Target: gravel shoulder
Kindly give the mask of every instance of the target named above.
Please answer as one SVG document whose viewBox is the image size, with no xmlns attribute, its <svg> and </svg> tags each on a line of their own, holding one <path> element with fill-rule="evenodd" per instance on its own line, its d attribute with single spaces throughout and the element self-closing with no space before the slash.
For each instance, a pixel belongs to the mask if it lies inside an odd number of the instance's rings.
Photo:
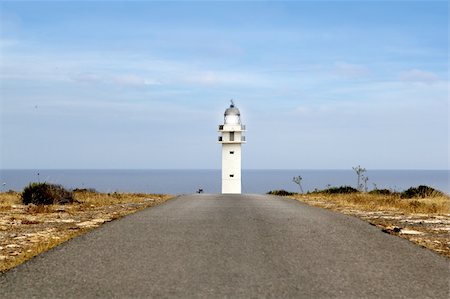
<svg viewBox="0 0 450 299">
<path fill-rule="evenodd" d="M 131 194 L 117 193 L 107 194 L 87 192 L 83 194 L 78 194 L 79 203 L 75 204 L 41 206 L 20 204 L 20 193 L 0 193 L 0 272 L 4 272 L 43 252 L 48 250 L 70 239 L 83 234 L 106 223 L 149 207 L 157 205 L 172 197 L 168 195 L 146 194 Z"/>
<path fill-rule="evenodd" d="M 450 259 L 450 214 L 442 213 L 436 214 L 414 213 L 392 209 L 384 209 L 374 211 L 370 211 L 356 204 L 346 204 L 342 200 L 336 201 L 330 196 L 326 197 L 306 195 L 296 195 L 291 198 L 310 205 L 335 211 L 348 215 L 357 217 L 379 228 L 384 232 L 393 235 L 406 239 L 420 246 L 431 250 Z"/>
</svg>

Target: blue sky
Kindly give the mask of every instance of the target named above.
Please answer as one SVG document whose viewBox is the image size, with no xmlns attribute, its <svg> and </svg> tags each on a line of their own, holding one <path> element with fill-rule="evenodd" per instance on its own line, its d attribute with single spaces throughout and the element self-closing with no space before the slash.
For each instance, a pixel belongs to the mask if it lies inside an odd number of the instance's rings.
<svg viewBox="0 0 450 299">
<path fill-rule="evenodd" d="M 447 1 L 314 1 L 231 2 L 69 1 L 0 1 L 0 30 L 1 168 L 152 168 L 156 169 L 203 168 L 220 168 L 220 146 L 217 142 L 217 127 L 223 120 L 223 113 L 232 97 L 240 109 L 248 130 L 243 152 L 243 167 L 249 169 L 348 169 L 359 164 L 369 169 L 448 169 L 449 136 L 448 75 L 449 5 Z"/>
</svg>

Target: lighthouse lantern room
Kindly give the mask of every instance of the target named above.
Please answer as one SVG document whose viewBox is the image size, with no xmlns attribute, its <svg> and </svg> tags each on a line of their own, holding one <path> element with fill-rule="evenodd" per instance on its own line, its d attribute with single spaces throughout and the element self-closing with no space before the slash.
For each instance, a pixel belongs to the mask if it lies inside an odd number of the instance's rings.
<svg viewBox="0 0 450 299">
<path fill-rule="evenodd" d="M 219 141 L 222 145 L 222 194 L 241 194 L 241 144 L 246 142 L 243 134 L 245 131 L 245 126 L 241 124 L 240 111 L 234 104 L 232 100 L 229 108 L 227 108 L 224 114 L 224 124 L 219 126 L 219 134 L 220 132 Z"/>
</svg>

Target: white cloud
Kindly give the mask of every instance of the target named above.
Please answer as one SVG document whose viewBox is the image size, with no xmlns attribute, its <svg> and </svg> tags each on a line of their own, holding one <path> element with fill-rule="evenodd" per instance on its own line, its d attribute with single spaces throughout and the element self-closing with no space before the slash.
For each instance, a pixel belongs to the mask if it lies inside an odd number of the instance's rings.
<svg viewBox="0 0 450 299">
<path fill-rule="evenodd" d="M 427 71 L 425 71 L 417 69 L 414 69 L 400 73 L 400 80 L 404 81 L 413 82 L 417 82 L 430 84 L 439 81 L 439 77 L 435 73 Z"/>
<path fill-rule="evenodd" d="M 112 76 L 112 82 L 122 85 L 133 85 L 137 86 L 154 85 L 158 85 L 162 84 L 158 81 L 154 79 L 147 78 L 135 75 L 119 75 L 117 76 Z"/>
<path fill-rule="evenodd" d="M 219 83 L 219 79 L 216 73 L 211 71 L 206 71 L 204 72 L 200 72 L 192 74 L 190 74 L 185 77 L 185 81 L 191 83 L 197 83 L 205 85 L 213 85 Z"/>
<path fill-rule="evenodd" d="M 247 70 L 218 70 L 192 62 L 175 60 L 159 59 L 148 57 L 134 57 L 130 59 L 128 54 L 124 56 L 115 54 L 114 59 L 103 57 L 107 55 L 96 53 L 30 53 L 25 55 L 17 53 L 8 53 L 8 60 L 2 61 L 2 71 L 0 75 L 0 79 L 6 79 L 46 81 L 69 81 L 87 84 L 114 84 L 124 86 L 145 86 L 186 84 L 191 85 L 210 86 L 221 85 L 252 86 L 257 85 L 261 86 L 269 82 L 268 76 L 257 71 Z"/>
<path fill-rule="evenodd" d="M 96 83 L 101 82 L 103 81 L 102 77 L 97 74 L 89 73 L 80 73 L 73 76 L 71 76 L 71 78 L 73 81 L 85 83 Z"/>
<path fill-rule="evenodd" d="M 341 61 L 337 62 L 335 62 L 333 72 L 336 75 L 340 77 L 346 77 L 351 78 L 364 77 L 368 75 L 369 71 L 367 67 L 363 65 L 359 64 L 353 64 Z"/>
<path fill-rule="evenodd" d="M 80 73 L 71 77 L 72 80 L 76 82 L 87 83 L 91 83 L 96 84 L 94 83 L 109 84 L 116 84 L 126 86 L 141 86 L 160 85 L 161 83 L 157 80 L 150 78 L 145 77 L 132 74 L 120 75 L 105 75 L 93 73 Z"/>
<path fill-rule="evenodd" d="M 183 82 L 204 85 L 240 85 L 238 86 L 247 85 L 245 86 L 257 85 L 261 86 L 270 81 L 263 76 L 259 75 L 254 72 L 243 71 L 239 72 L 235 71 L 230 71 L 192 70 L 188 70 L 188 68 L 185 68 L 186 72 L 179 79 Z"/>
</svg>

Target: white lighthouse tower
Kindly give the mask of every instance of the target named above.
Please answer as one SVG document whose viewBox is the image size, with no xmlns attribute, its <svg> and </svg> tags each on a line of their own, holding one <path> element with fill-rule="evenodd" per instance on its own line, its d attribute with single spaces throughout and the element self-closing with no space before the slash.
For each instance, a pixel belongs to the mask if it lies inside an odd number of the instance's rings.
<svg viewBox="0 0 450 299">
<path fill-rule="evenodd" d="M 224 124 L 219 126 L 219 131 L 221 135 L 218 142 L 222 144 L 222 194 L 241 194 L 241 144 L 245 142 L 245 136 L 242 135 L 245 130 L 245 126 L 241 124 L 240 113 L 239 109 L 236 107 L 231 99 L 231 104 L 224 114 Z"/>
</svg>

